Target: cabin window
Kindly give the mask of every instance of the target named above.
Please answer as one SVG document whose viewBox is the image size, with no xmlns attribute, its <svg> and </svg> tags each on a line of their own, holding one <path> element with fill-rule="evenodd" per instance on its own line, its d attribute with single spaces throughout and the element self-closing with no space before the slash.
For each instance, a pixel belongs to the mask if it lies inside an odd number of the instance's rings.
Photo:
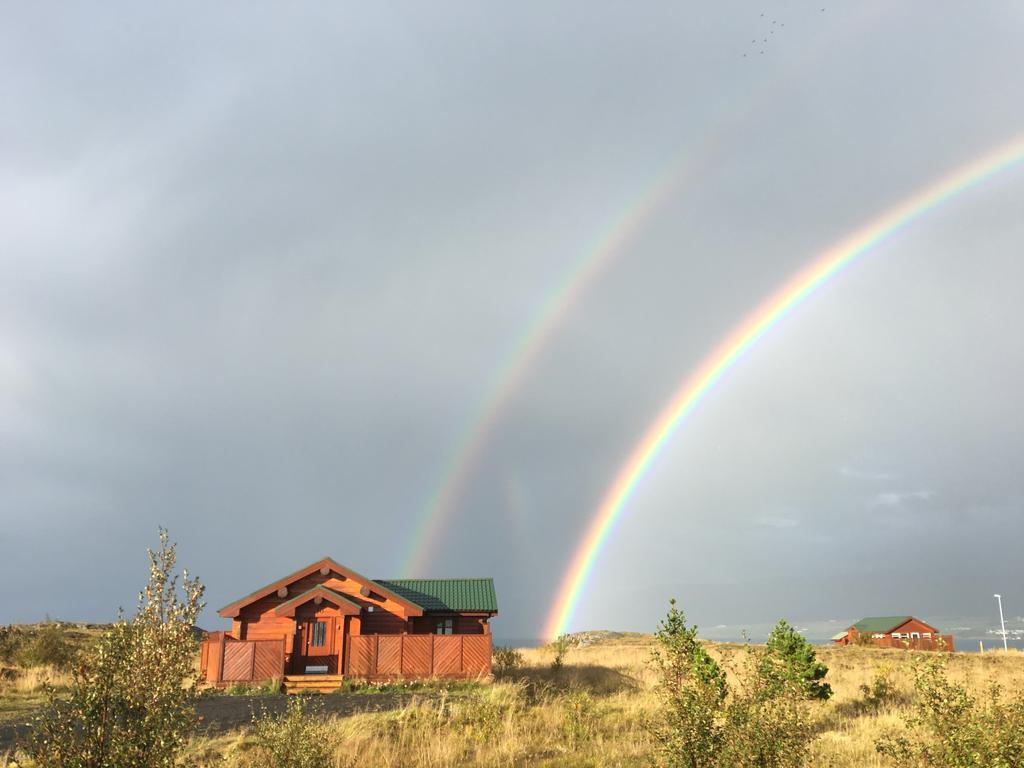
<svg viewBox="0 0 1024 768">
<path fill-rule="evenodd" d="M 926 632 L 922 633 L 922 636 L 926 638 L 930 638 L 932 635 L 933 634 L 929 632 Z"/>
<path fill-rule="evenodd" d="M 326 644 L 326 622 L 320 621 L 316 621 L 314 625 L 310 644 L 313 647 L 324 647 Z"/>
<path fill-rule="evenodd" d="M 898 639 L 902 638 L 902 634 L 898 632 L 894 632 L 893 631 L 892 636 L 894 639 Z"/>
<path fill-rule="evenodd" d="M 879 634 L 877 633 L 872 635 L 872 637 L 875 639 L 881 639 L 885 637 L 883 634 Z"/>
<path fill-rule="evenodd" d="M 916 632 L 910 632 L 910 637 L 914 639 L 919 639 L 920 637 L 920 633 Z"/>
<path fill-rule="evenodd" d="M 453 634 L 454 622 L 452 618 L 447 618 L 437 622 L 436 629 L 436 634 L 441 635 L 449 635 Z"/>
</svg>

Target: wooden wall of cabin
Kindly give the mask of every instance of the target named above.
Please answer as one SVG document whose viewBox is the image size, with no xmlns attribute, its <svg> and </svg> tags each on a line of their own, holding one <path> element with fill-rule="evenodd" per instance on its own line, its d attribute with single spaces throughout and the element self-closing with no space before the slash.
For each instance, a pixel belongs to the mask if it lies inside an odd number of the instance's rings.
<svg viewBox="0 0 1024 768">
<path fill-rule="evenodd" d="M 432 614 L 420 617 L 413 617 L 411 634 L 436 634 L 438 623 L 447 619 L 453 619 L 453 634 L 477 635 L 486 633 L 489 628 L 485 628 L 486 615 L 436 614 Z"/>
</svg>

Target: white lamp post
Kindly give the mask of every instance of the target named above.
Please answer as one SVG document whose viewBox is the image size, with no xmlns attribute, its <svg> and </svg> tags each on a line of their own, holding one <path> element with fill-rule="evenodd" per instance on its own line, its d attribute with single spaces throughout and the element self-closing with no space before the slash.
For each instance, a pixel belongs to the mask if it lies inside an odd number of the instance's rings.
<svg viewBox="0 0 1024 768">
<path fill-rule="evenodd" d="M 1001 602 L 1001 594 L 995 594 L 994 596 L 997 600 L 999 606 L 999 610 L 1001 626 L 1001 632 L 1003 639 L 1004 647 L 1004 651 L 1008 650 L 1007 637 Z"/>
</svg>

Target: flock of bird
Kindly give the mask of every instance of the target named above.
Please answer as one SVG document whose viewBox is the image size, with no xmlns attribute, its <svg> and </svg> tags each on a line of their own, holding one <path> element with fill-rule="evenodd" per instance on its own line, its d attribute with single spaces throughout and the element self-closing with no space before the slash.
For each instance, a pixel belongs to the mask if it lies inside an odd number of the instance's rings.
<svg viewBox="0 0 1024 768">
<path fill-rule="evenodd" d="M 785 27 L 785 24 L 774 19 L 770 19 L 771 27 L 767 29 L 767 32 L 764 37 L 760 38 L 760 42 L 761 47 L 759 53 L 762 56 L 765 52 L 764 45 L 768 44 L 773 35 L 778 31 Z M 759 39 L 756 37 L 751 40 L 750 45 L 755 47 L 759 44 Z M 749 56 L 747 52 L 742 54 L 745 59 Z M 761 13 L 760 16 L 763 20 L 765 17 L 765 13 Z M 819 12 L 825 12 L 826 8 L 822 7 Z"/>
</svg>

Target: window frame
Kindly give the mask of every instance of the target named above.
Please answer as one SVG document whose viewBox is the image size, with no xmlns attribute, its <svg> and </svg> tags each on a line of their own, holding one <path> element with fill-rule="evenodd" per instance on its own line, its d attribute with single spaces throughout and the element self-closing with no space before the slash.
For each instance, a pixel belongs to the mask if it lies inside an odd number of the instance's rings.
<svg viewBox="0 0 1024 768">
<path fill-rule="evenodd" d="M 437 620 L 435 627 L 435 634 L 440 635 L 451 635 L 455 634 L 454 629 L 455 628 L 454 617 L 443 618 Z"/>
<path fill-rule="evenodd" d="M 314 619 L 310 634 L 310 648 L 325 648 L 327 645 L 327 621 L 315 620 Z"/>
</svg>

